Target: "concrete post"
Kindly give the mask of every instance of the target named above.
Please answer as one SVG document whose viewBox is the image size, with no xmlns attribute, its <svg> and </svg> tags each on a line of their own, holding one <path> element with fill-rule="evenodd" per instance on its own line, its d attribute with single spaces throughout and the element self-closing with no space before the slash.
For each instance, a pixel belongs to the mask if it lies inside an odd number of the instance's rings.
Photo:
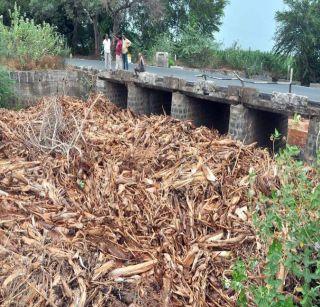
<svg viewBox="0 0 320 307">
<path fill-rule="evenodd" d="M 124 109 L 127 108 L 127 101 L 128 91 L 125 85 L 117 83 L 110 82 L 105 80 L 97 80 L 97 90 L 98 92 L 102 92 L 110 101 L 119 107 Z"/>
<path fill-rule="evenodd" d="M 149 90 L 141 87 L 136 86 L 134 83 L 129 83 L 128 86 L 128 108 L 132 110 L 135 114 L 140 115 L 150 115 L 150 111 L 149 94 Z"/>
<path fill-rule="evenodd" d="M 319 117 L 315 117 L 310 119 L 308 136 L 305 153 L 306 159 L 309 161 L 315 161 L 318 152 L 320 148 L 320 119 Z"/>
</svg>

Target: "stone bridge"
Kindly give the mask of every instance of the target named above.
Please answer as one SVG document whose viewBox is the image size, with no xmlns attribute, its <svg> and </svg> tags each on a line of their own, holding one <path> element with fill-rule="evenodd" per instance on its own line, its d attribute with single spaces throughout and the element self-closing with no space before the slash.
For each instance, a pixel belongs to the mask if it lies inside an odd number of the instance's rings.
<svg viewBox="0 0 320 307">
<path fill-rule="evenodd" d="M 235 139 L 248 143 L 257 142 L 259 146 L 272 147 L 270 136 L 277 130 L 286 138 L 288 131 L 288 118 L 298 114 L 310 120 L 310 127 L 304 156 L 309 160 L 313 160 L 319 147 L 320 137 L 320 106 L 309 101 L 307 97 L 281 93 L 266 94 L 260 93 L 255 89 L 238 86 L 230 86 L 226 87 L 216 86 L 213 81 L 204 81 L 190 82 L 174 77 L 159 77 L 155 74 L 143 73 L 136 77 L 130 72 L 122 71 L 112 73 L 106 72 L 100 72 L 96 81 L 97 90 L 103 93 L 113 102 L 121 108 L 128 108 L 137 114 L 166 114 L 181 120 L 190 120 L 197 126 L 202 125 L 216 129 L 222 134 L 228 134 Z"/>
<path fill-rule="evenodd" d="M 288 118 L 298 114 L 305 118 L 310 119 L 308 138 L 305 150 L 305 158 L 310 161 L 314 160 L 320 143 L 320 104 L 314 103 L 306 97 L 293 94 L 277 93 L 270 94 L 260 93 L 256 89 L 238 86 L 218 86 L 212 81 L 198 81 L 192 82 L 174 77 L 161 77 L 155 74 L 143 73 L 136 78 L 132 72 L 124 71 L 119 71 L 112 73 L 95 70 L 74 68 L 66 71 L 36 72 L 11 72 L 11 78 L 16 80 L 16 89 L 18 96 L 27 99 L 50 95 L 65 94 L 76 96 L 83 96 L 91 90 L 97 90 L 107 96 L 113 103 L 122 108 L 128 108 L 137 114 L 166 114 L 181 120 L 190 120 L 197 126 L 202 125 L 216 129 L 222 134 L 228 134 L 235 139 L 248 143 L 256 142 L 261 147 L 272 147 L 270 137 L 276 129 L 280 132 L 282 136 L 287 136 L 288 130 Z"/>
</svg>

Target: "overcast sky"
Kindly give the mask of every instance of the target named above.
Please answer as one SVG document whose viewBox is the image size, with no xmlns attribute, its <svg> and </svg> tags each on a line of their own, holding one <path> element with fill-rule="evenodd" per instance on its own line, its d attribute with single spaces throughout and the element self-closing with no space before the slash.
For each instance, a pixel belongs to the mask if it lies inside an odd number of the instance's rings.
<svg viewBox="0 0 320 307">
<path fill-rule="evenodd" d="M 218 40 L 224 43 L 224 47 L 228 47 L 236 41 L 244 48 L 259 49 L 259 50 L 268 51 L 272 49 L 273 45 L 273 39 L 276 27 L 276 23 L 274 19 L 276 11 L 284 8 L 283 0 L 230 0 L 230 4 L 226 7 L 224 21 L 220 32 L 217 36 Z"/>
</svg>

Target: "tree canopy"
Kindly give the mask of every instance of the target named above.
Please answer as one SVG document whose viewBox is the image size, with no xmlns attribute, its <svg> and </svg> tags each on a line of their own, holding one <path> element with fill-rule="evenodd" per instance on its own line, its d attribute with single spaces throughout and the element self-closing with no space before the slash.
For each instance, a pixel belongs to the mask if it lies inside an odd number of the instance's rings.
<svg viewBox="0 0 320 307">
<path fill-rule="evenodd" d="M 107 33 L 112 34 L 124 33 L 139 43 L 142 48 L 146 49 L 156 40 L 156 36 L 166 33 L 175 39 L 191 24 L 196 25 L 199 35 L 203 34 L 213 36 L 221 24 L 224 8 L 229 0 L 16 0 L 17 4 L 28 18 L 32 18 L 37 22 L 45 21 L 57 27 L 58 31 L 66 37 L 73 52 L 88 54 L 94 51 L 97 55 L 100 50 L 100 43 L 103 35 Z M 4 17 L 4 23 L 10 22 L 9 10 L 13 8 L 15 1 L 7 0 L 0 0 L 0 12 Z"/>
<path fill-rule="evenodd" d="M 320 17 L 320 0 L 283 0 L 289 9 L 281 12 L 277 12 L 276 16 L 276 20 L 278 23 L 278 28 L 276 34 L 276 42 L 274 50 L 280 54 L 290 55 L 294 56 L 297 66 L 300 79 L 303 85 L 308 85 L 313 81 L 317 81 L 320 76 Z"/>
</svg>

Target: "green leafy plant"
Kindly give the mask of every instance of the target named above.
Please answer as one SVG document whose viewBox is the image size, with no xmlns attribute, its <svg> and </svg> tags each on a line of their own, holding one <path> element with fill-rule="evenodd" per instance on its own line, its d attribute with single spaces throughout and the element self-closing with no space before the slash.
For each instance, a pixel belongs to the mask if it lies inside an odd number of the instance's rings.
<svg viewBox="0 0 320 307">
<path fill-rule="evenodd" d="M 271 135 L 270 139 L 272 143 L 273 149 L 273 153 L 275 153 L 276 149 L 276 145 L 277 145 L 276 143 L 280 141 L 282 137 L 281 133 L 276 129 L 275 128 L 275 132 Z"/>
<path fill-rule="evenodd" d="M 9 107 L 8 106 L 10 102 L 13 98 L 14 97 L 13 88 L 13 81 L 10 79 L 9 72 L 2 67 L 0 65 L 0 106 L 1 108 L 5 107 Z"/>
<path fill-rule="evenodd" d="M 239 300 L 244 296 L 240 293 L 248 293 L 256 305 L 264 307 L 275 306 L 282 306 L 286 307 L 295 306 L 319 306 L 320 302 L 320 229 L 319 225 L 320 209 L 320 171 L 318 167 L 313 168 L 306 165 L 302 162 L 295 159 L 300 150 L 295 147 L 286 147 L 276 158 L 278 175 L 280 183 L 280 187 L 272 192 L 270 196 L 262 195 L 258 204 L 252 204 L 258 208 L 254 216 L 255 226 L 265 252 L 265 258 L 261 260 L 260 269 L 263 279 L 261 283 L 249 283 L 245 277 L 246 267 L 243 262 L 234 267 L 232 286 L 239 295 Z"/>
<path fill-rule="evenodd" d="M 0 57 L 5 60 L 6 63 L 17 63 L 18 69 L 24 69 L 28 67 L 28 63 L 33 63 L 35 67 L 45 56 L 64 56 L 70 52 L 66 47 L 64 39 L 61 35 L 57 33 L 55 28 L 44 22 L 41 24 L 36 24 L 34 20 L 23 17 L 20 12 L 19 8 L 16 5 L 14 9 L 11 13 L 11 26 L 9 27 L 5 26 L 1 20 L 0 23 Z"/>
<path fill-rule="evenodd" d="M 218 45 L 211 36 L 207 35 L 199 35 L 198 25 L 190 23 L 187 27 L 182 30 L 181 36 L 176 43 L 176 53 L 181 60 L 186 63 L 190 66 L 197 67 L 206 67 L 210 65 L 212 59 L 213 51 L 218 48 Z"/>
<path fill-rule="evenodd" d="M 302 117 L 301 116 L 300 114 L 295 113 L 293 119 L 293 121 L 295 125 L 299 125 L 301 122 Z"/>
</svg>

